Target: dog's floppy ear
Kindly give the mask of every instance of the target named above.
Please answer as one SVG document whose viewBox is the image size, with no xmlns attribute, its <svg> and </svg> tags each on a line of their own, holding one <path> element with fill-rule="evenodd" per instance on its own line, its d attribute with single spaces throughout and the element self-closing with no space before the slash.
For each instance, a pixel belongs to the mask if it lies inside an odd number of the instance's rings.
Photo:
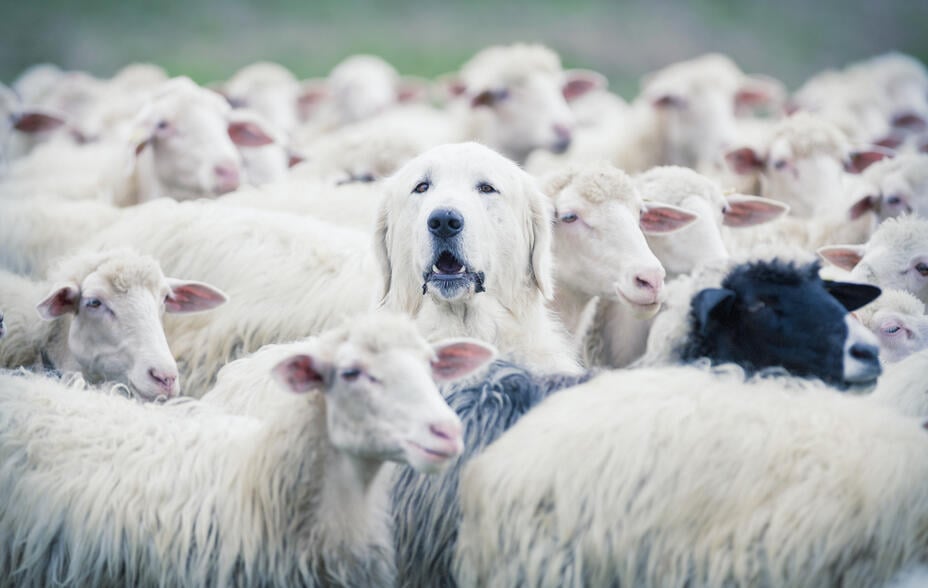
<svg viewBox="0 0 928 588">
<path fill-rule="evenodd" d="M 553 207 L 550 201 L 540 190 L 535 180 L 526 174 L 526 194 L 529 200 L 530 220 L 529 234 L 530 252 L 530 265 L 535 283 L 546 300 L 552 300 L 554 292 L 553 277 L 552 231 L 551 222 L 553 215 Z"/>
<path fill-rule="evenodd" d="M 380 203 L 376 218 L 373 242 L 374 254 L 379 269 L 381 273 L 381 290 L 379 294 L 380 305 L 383 305 L 390 291 L 391 285 L 392 268 L 390 261 L 390 254 L 388 248 L 388 203 L 391 201 L 387 198 L 383 198 Z"/>
</svg>

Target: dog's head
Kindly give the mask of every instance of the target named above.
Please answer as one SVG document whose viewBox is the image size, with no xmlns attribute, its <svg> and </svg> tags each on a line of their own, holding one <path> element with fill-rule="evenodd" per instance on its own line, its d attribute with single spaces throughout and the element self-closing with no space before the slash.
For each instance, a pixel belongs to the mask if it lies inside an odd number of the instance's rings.
<svg viewBox="0 0 928 588">
<path fill-rule="evenodd" d="M 378 214 L 375 236 L 375 247 L 383 278 L 382 299 L 385 306 L 408 312 L 417 312 L 424 295 L 439 301 L 464 301 L 486 292 L 508 307 L 539 291 L 546 299 L 552 296 L 550 204 L 540 191 L 533 178 L 508 159 L 476 142 L 438 146 L 411 160 L 385 182 L 386 194 Z"/>
</svg>

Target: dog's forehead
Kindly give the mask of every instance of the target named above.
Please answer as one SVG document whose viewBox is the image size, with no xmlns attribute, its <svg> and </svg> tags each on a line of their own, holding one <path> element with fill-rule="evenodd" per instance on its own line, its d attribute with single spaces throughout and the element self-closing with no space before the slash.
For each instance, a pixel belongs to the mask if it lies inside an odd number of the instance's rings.
<svg viewBox="0 0 928 588">
<path fill-rule="evenodd" d="M 466 143 L 441 146 L 428 151 L 407 164 L 404 174 L 399 174 L 408 181 L 427 179 L 437 186 L 450 183 L 462 182 L 470 184 L 482 181 L 491 183 L 495 182 L 507 185 L 516 185 L 524 172 L 512 161 L 484 146 L 476 143 Z"/>
</svg>

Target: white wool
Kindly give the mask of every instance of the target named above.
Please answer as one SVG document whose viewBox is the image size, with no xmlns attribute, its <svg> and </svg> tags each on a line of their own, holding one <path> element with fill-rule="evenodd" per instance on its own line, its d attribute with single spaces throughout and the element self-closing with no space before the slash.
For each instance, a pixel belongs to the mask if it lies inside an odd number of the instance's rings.
<svg viewBox="0 0 928 588">
<path fill-rule="evenodd" d="M 236 585 L 387 586 L 393 583 L 394 568 L 384 460 L 413 463 L 414 458 L 401 444 L 436 422 L 456 419 L 427 375 L 431 351 L 408 321 L 381 321 L 365 317 L 369 330 L 387 330 L 394 335 L 386 348 L 368 347 L 368 357 L 382 363 L 393 359 L 402 367 L 385 379 L 382 390 L 345 383 L 332 370 L 350 367 L 327 358 L 349 352 L 357 337 L 339 337 L 321 356 L 316 353 L 314 367 L 323 370 L 324 385 L 301 394 L 272 388 L 272 378 L 267 368 L 256 377 L 253 392 L 267 400 L 267 419 L 234 416 L 205 403 L 187 400 L 159 405 L 139 405 L 114 395 L 71 387 L 40 378 L 4 375 L 0 391 L 0 454 L 6 466 L 0 474 L 5 507 L 0 508 L 0 529 L 7 540 L 0 548 L 0 568 L 5 578 L 22 585 L 69 583 L 84 585 Z M 289 345 L 286 357 L 300 357 L 315 351 L 300 342 Z"/>
<path fill-rule="evenodd" d="M 221 85 L 221 91 L 231 100 L 257 112 L 283 133 L 288 134 L 297 126 L 298 116 L 298 102 L 299 83 L 291 72 L 279 64 L 268 62 L 258 62 L 239 69 L 227 82 Z"/>
<path fill-rule="evenodd" d="M 924 560 L 928 523 L 928 451 L 928 436 L 920 421 L 891 412 L 868 399 L 840 394 L 818 383 L 762 379 L 745 382 L 740 371 L 669 368 L 611 372 L 546 399 L 465 468 L 460 487 L 462 515 L 454 566 L 458 586 L 682 586 L 823 586 L 868 587 L 882 585 L 901 570 Z"/>
<path fill-rule="evenodd" d="M 899 361 L 886 366 L 873 394 L 873 399 L 904 414 L 922 418 L 928 418 L 928 381 L 925 376 L 928 372 L 928 348 L 921 351 L 914 353 Z"/>
<path fill-rule="evenodd" d="M 928 263 L 928 220 L 917 216 L 904 216 L 888 219 L 881 223 L 868 242 L 860 248 L 863 257 L 850 274 L 854 279 L 874 284 L 880 287 L 907 290 L 924 303 L 928 304 L 928 275 L 923 275 L 918 269 Z"/>
</svg>

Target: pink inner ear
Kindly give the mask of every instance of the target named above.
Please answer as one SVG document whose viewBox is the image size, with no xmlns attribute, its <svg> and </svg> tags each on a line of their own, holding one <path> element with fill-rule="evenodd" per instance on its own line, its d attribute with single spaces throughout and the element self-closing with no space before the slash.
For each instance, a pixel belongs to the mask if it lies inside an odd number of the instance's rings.
<svg viewBox="0 0 928 588">
<path fill-rule="evenodd" d="M 836 266 L 847 271 L 852 271 L 862 259 L 862 255 L 861 251 L 853 247 L 839 246 L 828 246 L 818 250 L 819 256 Z"/>
<path fill-rule="evenodd" d="M 696 221 L 699 217 L 693 213 L 679 208 L 663 205 L 648 205 L 641 213 L 639 224 L 641 230 L 648 234 L 657 234 L 668 233 L 679 230 Z"/>
<path fill-rule="evenodd" d="M 142 141 L 136 146 L 135 151 L 135 156 L 139 156 L 145 148 L 149 145 L 151 141 L 151 136 Z"/>
<path fill-rule="evenodd" d="M 868 195 L 857 201 L 849 210 L 849 218 L 852 220 L 857 219 L 870 211 L 878 212 L 879 197 L 871 195 Z"/>
<path fill-rule="evenodd" d="M 65 286 L 57 289 L 39 303 L 36 307 L 41 317 L 47 320 L 51 320 L 61 316 L 67 313 L 75 313 L 80 295 L 78 288 L 74 286 Z"/>
<path fill-rule="evenodd" d="M 758 197 L 740 196 L 730 196 L 727 200 L 728 206 L 723 218 L 723 225 L 740 228 L 762 224 L 775 220 L 788 212 L 789 208 L 786 204 L 773 200 Z"/>
<path fill-rule="evenodd" d="M 854 152 L 850 154 L 844 168 L 850 173 L 861 173 L 871 165 L 885 158 L 892 157 L 892 153 L 887 150 L 867 150 Z"/>
<path fill-rule="evenodd" d="M 655 99 L 651 102 L 653 106 L 659 108 L 681 108 L 685 103 L 685 99 L 672 95 L 668 94 Z"/>
<path fill-rule="evenodd" d="M 436 358 L 431 363 L 433 378 L 438 382 L 445 382 L 459 379 L 471 373 L 485 365 L 495 357 L 495 352 L 490 347 L 472 342 L 462 341 L 436 346 Z"/>
<path fill-rule="evenodd" d="M 321 372 L 316 369 L 314 359 L 307 355 L 298 355 L 289 358 L 279 363 L 271 370 L 277 381 L 294 393 L 301 393 L 320 388 L 324 385 L 324 378 Z"/>
<path fill-rule="evenodd" d="M 170 284 L 171 289 L 165 300 L 165 310 L 170 313 L 182 313 L 203 311 L 217 307 L 227 301 L 225 294 L 209 285 L 196 282 L 183 282 L 175 281 Z"/>
<path fill-rule="evenodd" d="M 574 73 L 568 75 L 567 79 L 563 86 L 562 91 L 564 97 L 568 102 L 576 99 L 594 90 L 604 87 L 603 81 L 591 74 Z"/>
<path fill-rule="evenodd" d="M 744 147 L 728 152 L 724 157 L 734 171 L 739 174 L 752 174 L 763 169 L 766 164 L 764 159 L 760 158 L 752 148 L 748 147 Z"/>
<path fill-rule="evenodd" d="M 56 129 L 65 124 L 64 119 L 50 114 L 38 112 L 24 112 L 15 116 L 14 121 L 14 128 L 18 131 L 31 134 L 44 132 Z"/>
<path fill-rule="evenodd" d="M 288 167 L 293 167 L 307 160 L 306 158 L 299 154 L 292 152 L 288 152 Z"/>
<path fill-rule="evenodd" d="M 266 134 L 260 126 L 252 122 L 234 122 L 229 124 L 228 129 L 228 133 L 234 144 L 241 146 L 252 147 L 258 147 L 274 143 L 274 140 Z"/>
</svg>

